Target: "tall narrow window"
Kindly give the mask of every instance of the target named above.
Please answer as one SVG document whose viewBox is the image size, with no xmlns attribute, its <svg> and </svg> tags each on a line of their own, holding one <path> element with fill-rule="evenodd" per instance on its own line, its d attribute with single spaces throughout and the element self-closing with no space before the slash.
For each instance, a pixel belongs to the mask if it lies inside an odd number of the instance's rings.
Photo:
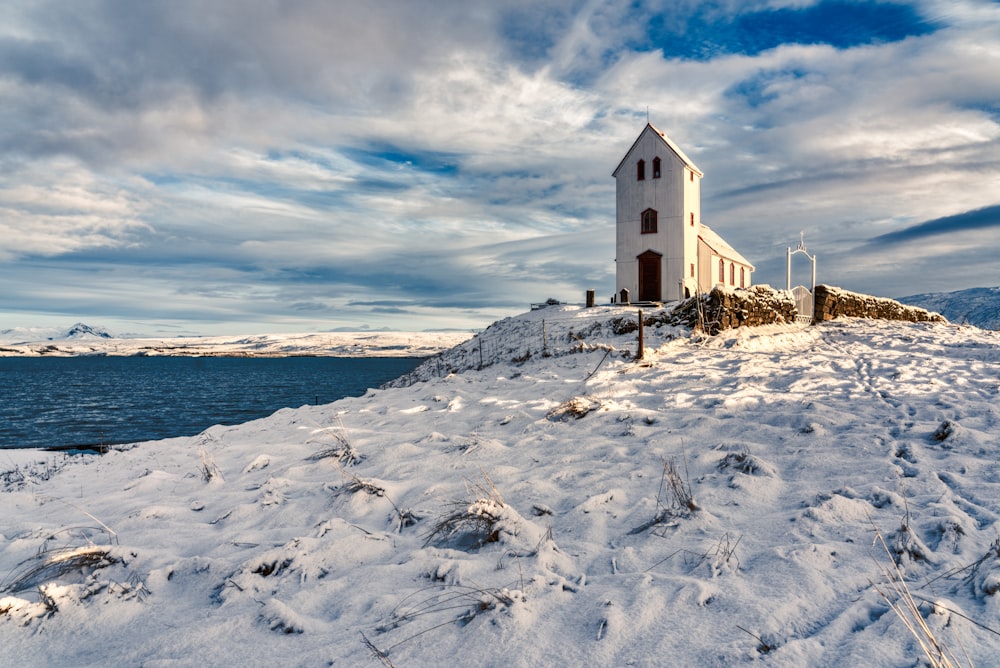
<svg viewBox="0 0 1000 668">
<path fill-rule="evenodd" d="M 640 159 L 637 164 L 637 180 L 645 180 L 645 160 Z"/>
<path fill-rule="evenodd" d="M 694 263 L 690 263 L 690 277 L 694 278 L 695 276 L 695 267 Z"/>
<path fill-rule="evenodd" d="M 740 271 L 740 287 L 743 288 L 745 287 L 745 268 L 741 266 Z"/>
<path fill-rule="evenodd" d="M 659 157 L 655 157 L 653 161 L 653 172 L 652 176 L 655 180 L 661 177 L 661 161 Z"/>
<path fill-rule="evenodd" d="M 695 222 L 695 216 L 693 212 L 691 212 L 690 215 L 690 225 L 693 226 L 694 226 Z"/>
<path fill-rule="evenodd" d="M 725 283 L 725 265 L 724 260 L 720 258 L 719 261 L 719 283 Z"/>
<path fill-rule="evenodd" d="M 735 286 L 735 267 L 734 263 L 730 263 L 730 284 L 734 286 Z"/>
<path fill-rule="evenodd" d="M 694 172 L 692 171 L 690 172 L 689 173 L 690 181 L 693 182 L 694 180 Z"/>
<path fill-rule="evenodd" d="M 657 231 L 657 227 L 658 215 L 656 210 L 652 209 L 647 209 L 641 213 L 641 234 L 656 233 Z"/>
</svg>

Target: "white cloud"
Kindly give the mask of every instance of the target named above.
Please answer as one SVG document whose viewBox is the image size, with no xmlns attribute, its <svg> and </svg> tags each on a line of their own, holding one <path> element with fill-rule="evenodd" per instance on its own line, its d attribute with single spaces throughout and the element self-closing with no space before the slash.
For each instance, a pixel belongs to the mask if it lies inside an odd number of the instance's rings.
<svg viewBox="0 0 1000 668">
<path fill-rule="evenodd" d="M 704 61 L 665 59 L 660 51 L 634 52 L 654 8 L 628 3 L 572 2 L 541 6 L 531 2 L 411 3 L 128 3 L 94 1 L 71 12 L 55 5 L 5 5 L 3 11 L 0 131 L 4 185 L 0 192 L 1 259 L 9 272 L 36 271 L 17 264 L 24 254 L 49 256 L 54 264 L 31 276 L 41 284 L 62 267 L 77 299 L 100 314 L 141 307 L 119 284 L 140 285 L 153 297 L 142 307 L 146 317 L 219 320 L 285 318 L 290 303 L 354 314 L 361 308 L 347 303 L 386 300 L 443 305 L 438 313 L 451 322 L 549 296 L 569 298 L 587 286 L 609 293 L 613 260 L 614 188 L 610 173 L 644 124 L 646 111 L 707 172 L 703 187 L 705 220 L 761 267 L 774 266 L 803 229 L 829 280 L 879 292 L 884 273 L 853 262 L 851 252 L 869 238 L 926 220 L 995 204 L 1000 162 L 1000 45 L 996 3 L 923 3 L 920 7 L 945 27 L 920 37 L 841 50 L 821 45 L 785 45 L 753 55 L 720 55 Z M 956 247 L 927 247 L 913 292 L 937 289 Z M 810 2 L 715 3 L 707 15 L 723 17 L 766 7 L 800 7 Z M 681 23 L 697 4 L 662 3 L 657 21 Z M 113 263 L 115 279 L 90 288 L 85 271 L 99 263 Z M 407 308 L 419 322 L 435 317 L 426 308 Z M 461 304 L 449 312 L 447 290 L 454 290 Z"/>
</svg>

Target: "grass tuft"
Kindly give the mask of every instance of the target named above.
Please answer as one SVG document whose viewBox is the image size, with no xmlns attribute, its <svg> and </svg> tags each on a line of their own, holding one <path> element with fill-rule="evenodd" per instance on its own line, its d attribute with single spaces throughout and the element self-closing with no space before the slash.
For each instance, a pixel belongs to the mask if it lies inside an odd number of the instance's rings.
<svg viewBox="0 0 1000 668">
<path fill-rule="evenodd" d="M 363 458 L 354 447 L 348 438 L 342 422 L 338 419 L 337 429 L 325 428 L 320 428 L 319 433 L 330 438 L 333 443 L 310 456 L 309 459 L 314 461 L 326 459 L 334 459 L 340 464 L 346 466 L 352 466 L 361 462 Z"/>
<path fill-rule="evenodd" d="M 631 530 L 629 534 L 637 534 L 659 525 L 663 525 L 673 518 L 690 516 L 694 512 L 698 511 L 699 507 L 694 500 L 685 457 L 684 462 L 684 474 L 682 475 L 673 458 L 663 460 L 661 478 L 656 500 L 656 513 L 652 519 Z"/>
<path fill-rule="evenodd" d="M 506 512 L 507 508 L 502 496 L 489 476 L 485 472 L 481 472 L 483 482 L 467 483 L 469 499 L 455 501 L 450 504 L 451 510 L 439 519 L 431 529 L 425 540 L 424 546 L 432 543 L 445 541 L 459 535 L 465 536 L 476 548 L 486 543 L 499 541 L 499 525 Z"/>
<path fill-rule="evenodd" d="M 872 522 L 875 533 L 873 545 L 878 544 L 885 553 L 891 566 L 875 561 L 882 579 L 880 583 L 869 581 L 874 589 L 879 593 L 917 642 L 924 656 L 932 668 L 953 668 L 960 665 L 952 651 L 938 639 L 929 627 L 919 609 L 919 604 L 911 593 L 894 555 L 878 527 Z"/>
</svg>

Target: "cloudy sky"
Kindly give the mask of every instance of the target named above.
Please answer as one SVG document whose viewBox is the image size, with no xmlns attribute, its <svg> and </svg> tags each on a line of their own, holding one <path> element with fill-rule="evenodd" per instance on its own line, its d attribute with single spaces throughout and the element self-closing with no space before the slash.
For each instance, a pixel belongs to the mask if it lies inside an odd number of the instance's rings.
<svg viewBox="0 0 1000 668">
<path fill-rule="evenodd" d="M 549 297 L 578 302 L 590 287 L 605 301 L 614 289 L 614 168 L 649 119 L 681 146 L 703 172 L 703 219 L 757 266 L 754 281 L 784 287 L 785 249 L 804 235 L 822 282 L 886 296 L 1000 285 L 1000 6 L 995 0 L 595 0 L 145 0 L 4 0 L 0 16 L 0 329 L 88 322 L 122 333 L 161 335 L 376 329 L 479 328 Z"/>
</svg>

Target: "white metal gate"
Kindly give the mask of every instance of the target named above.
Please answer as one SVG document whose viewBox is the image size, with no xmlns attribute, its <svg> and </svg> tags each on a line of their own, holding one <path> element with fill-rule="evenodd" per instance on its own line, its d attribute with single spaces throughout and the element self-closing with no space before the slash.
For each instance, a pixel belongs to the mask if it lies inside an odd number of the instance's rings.
<svg viewBox="0 0 1000 668">
<path fill-rule="evenodd" d="M 797 311 L 796 322 L 812 323 L 814 312 L 814 295 L 809 289 L 800 285 L 792 289 L 792 294 Z"/>
</svg>

